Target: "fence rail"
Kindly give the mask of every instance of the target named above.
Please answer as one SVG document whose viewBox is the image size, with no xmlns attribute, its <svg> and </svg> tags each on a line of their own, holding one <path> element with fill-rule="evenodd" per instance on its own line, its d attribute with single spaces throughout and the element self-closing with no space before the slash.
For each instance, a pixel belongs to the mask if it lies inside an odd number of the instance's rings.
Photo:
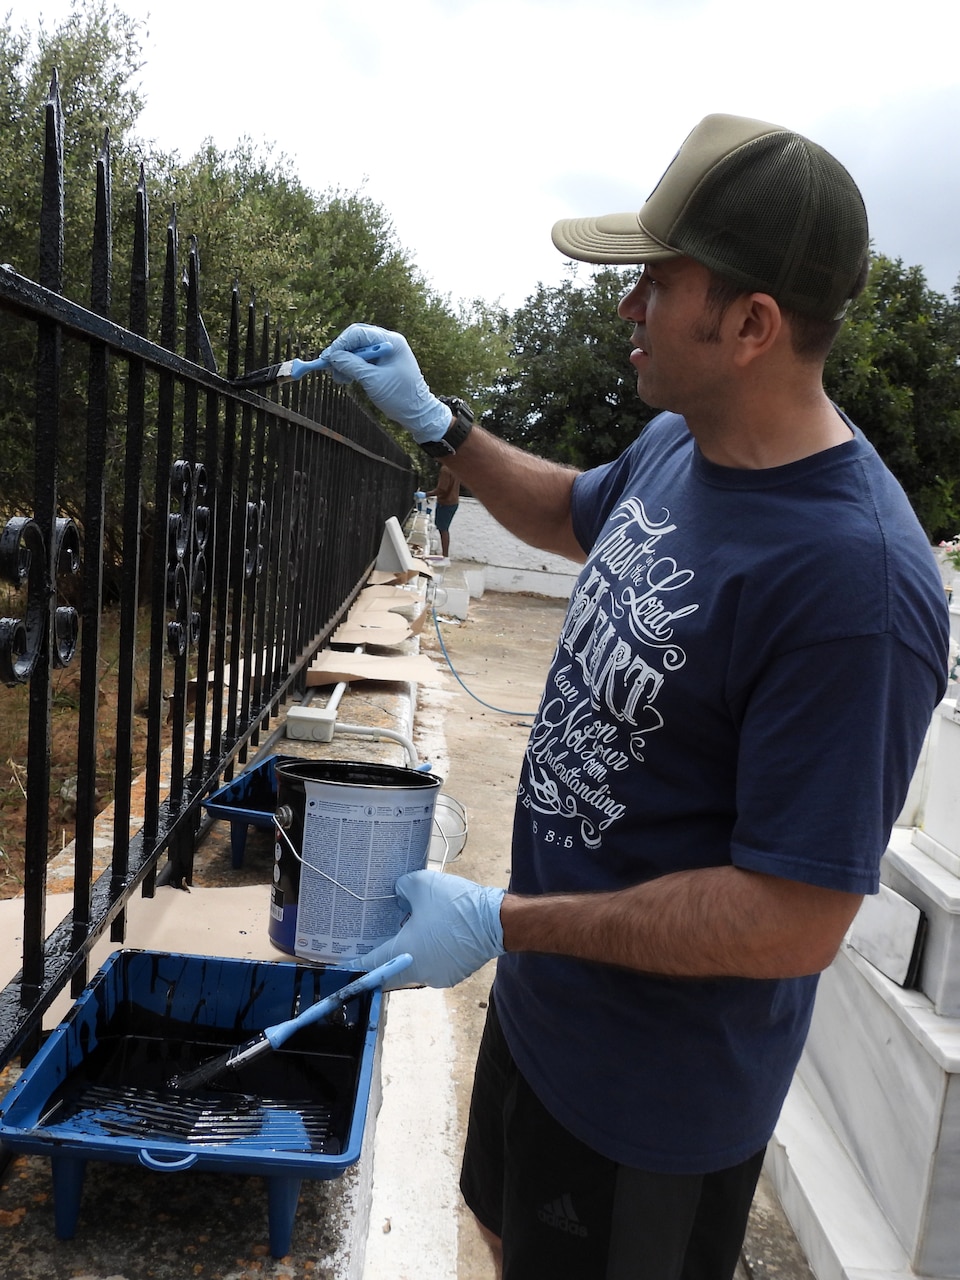
<svg viewBox="0 0 960 1280">
<path fill-rule="evenodd" d="M 302 691 L 308 664 L 333 632 L 375 561 L 384 520 L 410 510 L 416 481 L 408 455 L 345 391 L 320 374 L 262 396 L 233 386 L 230 379 L 292 355 L 251 301 L 245 310 L 233 288 L 225 377 L 218 373 L 200 308 L 199 252 L 193 241 L 182 264 L 175 211 L 168 222 L 158 344 L 148 338 L 148 196 L 142 169 L 137 190 L 128 328 L 112 320 L 112 199 L 108 140 L 97 161 L 97 199 L 89 309 L 63 296 L 64 198 L 63 115 L 55 76 L 46 109 L 39 280 L 27 280 L 10 265 L 0 266 L 0 326 L 25 331 L 36 369 L 33 417 L 33 511 L 0 513 L 0 573 L 21 616 L 0 618 L 0 682 L 28 688 L 22 969 L 0 993 L 0 1066 L 39 1047 L 44 1012 L 69 983 L 75 995 L 87 980 L 89 951 L 106 930 L 118 944 L 126 940 L 126 903 L 135 890 L 151 895 L 159 879 L 189 883 L 204 798 L 255 749 L 284 702 Z M 56 672 L 79 663 L 72 911 L 48 935 L 45 916 L 50 828 L 52 706 Z M 117 594 L 116 721 L 107 735 L 99 724 L 108 518 L 120 526 L 111 540 L 109 589 Z M 109 868 L 95 871 L 96 771 L 112 758 L 113 820 Z M 136 663 L 147 663 L 146 742 L 141 803 L 134 805 L 134 716 L 145 707 L 137 692 Z M 64 515 L 62 491 L 68 467 L 83 510 Z"/>
</svg>

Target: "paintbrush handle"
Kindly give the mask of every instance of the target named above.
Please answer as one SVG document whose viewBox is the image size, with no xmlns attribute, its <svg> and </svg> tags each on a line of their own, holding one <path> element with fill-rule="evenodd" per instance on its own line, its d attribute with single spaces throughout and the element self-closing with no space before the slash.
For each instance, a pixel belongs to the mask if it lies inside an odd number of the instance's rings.
<svg viewBox="0 0 960 1280">
<path fill-rule="evenodd" d="M 289 377 L 293 380 L 298 380 L 310 372 L 326 369 L 329 362 L 323 355 L 312 360 L 304 361 L 295 358 L 290 361 L 290 370 Z M 369 362 L 392 351 L 392 344 L 388 342 L 380 342 L 354 350 L 353 354 Z"/>
<path fill-rule="evenodd" d="M 412 956 L 406 953 L 401 954 L 363 975 L 315 1003 L 296 1017 L 264 1030 L 263 1035 L 272 1048 L 277 1049 L 293 1034 L 301 1028 L 324 1019 L 356 995 L 380 986 L 405 969 L 412 963 Z"/>
</svg>

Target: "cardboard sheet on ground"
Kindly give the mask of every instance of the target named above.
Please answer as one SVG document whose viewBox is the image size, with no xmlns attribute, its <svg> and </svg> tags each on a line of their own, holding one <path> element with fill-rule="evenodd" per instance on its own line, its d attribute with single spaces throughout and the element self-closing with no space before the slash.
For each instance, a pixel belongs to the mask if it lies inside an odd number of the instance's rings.
<svg viewBox="0 0 960 1280">
<path fill-rule="evenodd" d="M 389 597 L 364 598 L 363 592 L 357 599 L 348 614 L 348 619 L 360 617 L 365 619 L 395 616 L 409 617 L 415 610 L 422 607 L 422 601 L 415 594 L 404 592 L 404 599 L 396 599 Z"/>
<path fill-rule="evenodd" d="M 306 682 L 308 686 L 355 682 L 360 680 L 397 681 L 444 687 L 450 684 L 447 677 L 426 654 L 389 656 L 379 656 L 324 650 L 313 662 L 307 672 Z"/>
<path fill-rule="evenodd" d="M 334 633 L 332 638 L 335 643 L 356 645 L 371 644 L 388 647 L 401 644 L 413 635 L 412 627 L 401 615 L 385 610 L 368 609 L 357 611 L 352 610 L 345 621 Z"/>
<path fill-rule="evenodd" d="M 433 578 L 434 574 L 433 568 L 424 561 L 418 558 L 412 558 L 413 571 L 387 570 L 374 569 L 370 574 L 367 580 L 371 585 L 384 585 L 402 583 L 406 582 L 419 575 Z"/>
<path fill-rule="evenodd" d="M 367 610 L 371 609 L 388 611 L 407 608 L 418 603 L 418 597 L 416 593 L 395 585 L 375 585 L 363 588 L 355 600 L 352 610 Z"/>
<path fill-rule="evenodd" d="M 386 585 L 363 588 L 348 615 L 348 622 L 360 616 L 366 622 L 365 614 L 371 614 L 375 617 L 379 617 L 386 613 L 395 613 L 409 620 L 412 634 L 421 634 L 428 612 L 426 605 L 419 595 L 399 587 Z"/>
<path fill-rule="evenodd" d="M 270 656 L 264 651 L 261 656 L 259 665 L 256 669 L 261 673 L 269 672 L 272 664 L 276 662 L 277 658 L 276 649 Z M 188 680 L 188 705 L 192 706 L 195 702 L 198 683 L 198 678 L 194 676 Z M 245 659 L 241 657 L 238 663 L 238 683 L 241 687 L 247 678 L 247 664 Z M 231 681 L 231 664 L 227 663 L 223 669 L 222 681 L 225 688 L 229 686 Z M 214 680 L 214 673 L 211 669 L 207 674 L 207 684 L 212 687 Z"/>
</svg>

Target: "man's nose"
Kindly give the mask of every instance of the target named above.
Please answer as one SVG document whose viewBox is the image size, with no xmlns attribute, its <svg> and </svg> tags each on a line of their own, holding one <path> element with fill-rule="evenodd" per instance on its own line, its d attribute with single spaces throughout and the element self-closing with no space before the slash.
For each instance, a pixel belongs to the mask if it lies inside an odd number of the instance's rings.
<svg viewBox="0 0 960 1280">
<path fill-rule="evenodd" d="M 646 289 L 642 278 L 621 300 L 618 306 L 618 315 L 623 319 L 627 320 L 640 321 L 644 318 L 646 309 Z"/>
</svg>

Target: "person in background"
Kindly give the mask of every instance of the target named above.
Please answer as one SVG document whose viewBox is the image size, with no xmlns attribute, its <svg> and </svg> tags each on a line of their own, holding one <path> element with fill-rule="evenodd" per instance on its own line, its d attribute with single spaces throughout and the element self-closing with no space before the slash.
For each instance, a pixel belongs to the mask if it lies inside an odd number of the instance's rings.
<svg viewBox="0 0 960 1280">
<path fill-rule="evenodd" d="M 948 613 L 933 553 L 900 487 L 867 439 L 823 392 L 823 364 L 846 310 L 866 280 L 869 226 L 856 183 L 834 157 L 798 133 L 760 120 L 713 114 L 693 129 L 640 211 L 562 221 L 553 229 L 556 246 L 576 260 L 639 266 L 638 280 L 618 306 L 639 396 L 661 412 L 616 460 L 582 474 L 514 449 L 432 394 L 404 338 L 362 324 L 350 326 L 325 352 L 338 379 L 358 381 L 384 413 L 448 455 L 444 461 L 503 525 L 534 545 L 583 562 L 525 754 L 516 805 L 509 888 L 478 885 L 456 875 L 416 871 L 396 884 L 411 913 L 399 934 L 364 958 L 370 967 L 403 950 L 414 956 L 409 981 L 449 987 L 495 956 L 498 961 L 477 1068 L 460 1186 L 507 1280 L 728 1280 L 734 1274 L 760 1166 L 807 1034 L 819 973 L 832 962 L 864 894 L 878 892 L 879 865 L 947 675 Z M 394 349 L 373 366 L 351 353 L 358 346 L 388 339 Z"/>
<path fill-rule="evenodd" d="M 442 556 L 449 558 L 450 540 L 450 525 L 458 509 L 460 493 L 460 480 L 446 465 L 441 464 L 438 475 L 436 487 L 427 492 L 427 497 L 437 497 L 435 523 L 440 536 Z"/>
</svg>

